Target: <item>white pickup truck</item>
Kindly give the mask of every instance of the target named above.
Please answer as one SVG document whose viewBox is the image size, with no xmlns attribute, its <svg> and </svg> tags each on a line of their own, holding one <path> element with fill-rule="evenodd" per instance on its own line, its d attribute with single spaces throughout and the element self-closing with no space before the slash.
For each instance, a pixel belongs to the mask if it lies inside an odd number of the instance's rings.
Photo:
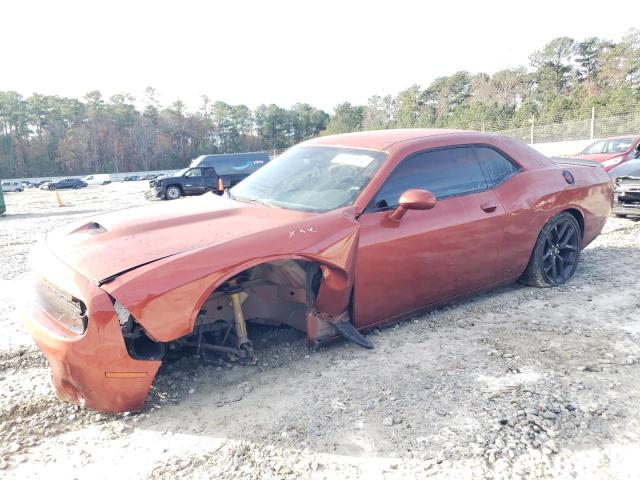
<svg viewBox="0 0 640 480">
<path fill-rule="evenodd" d="M 89 185 L 106 185 L 112 182 L 110 175 L 106 174 L 96 174 L 85 176 L 82 180 Z"/>
</svg>

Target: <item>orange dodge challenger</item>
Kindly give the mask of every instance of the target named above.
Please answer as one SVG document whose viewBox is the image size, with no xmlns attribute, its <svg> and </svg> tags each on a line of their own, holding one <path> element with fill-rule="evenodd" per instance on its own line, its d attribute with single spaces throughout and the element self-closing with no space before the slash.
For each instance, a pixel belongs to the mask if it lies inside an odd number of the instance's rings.
<svg viewBox="0 0 640 480">
<path fill-rule="evenodd" d="M 287 325 L 305 332 L 308 344 L 314 346 L 341 336 L 368 348 L 373 346 L 363 332 L 475 293 L 519 280 L 538 287 L 562 285 L 574 275 L 581 250 L 601 232 L 612 205 L 612 186 L 606 172 L 594 163 L 576 160 L 551 160 L 517 140 L 477 132 L 411 129 L 366 132 L 323 137 L 293 147 L 221 196 L 211 194 L 168 204 L 158 204 L 107 213 L 64 226 L 48 234 L 32 253 L 33 270 L 23 309 L 24 323 L 51 365 L 53 386 L 59 398 L 105 412 L 140 410 L 158 369 L 169 350 L 192 349 L 252 362 L 252 324 Z"/>
</svg>

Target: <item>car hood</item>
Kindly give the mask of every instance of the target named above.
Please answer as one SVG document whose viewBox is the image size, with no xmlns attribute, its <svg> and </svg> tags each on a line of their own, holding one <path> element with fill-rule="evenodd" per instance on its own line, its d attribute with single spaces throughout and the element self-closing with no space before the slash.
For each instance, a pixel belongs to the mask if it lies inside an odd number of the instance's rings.
<svg viewBox="0 0 640 480">
<path fill-rule="evenodd" d="M 94 282 L 100 284 L 122 273 L 163 258 L 203 247 L 212 246 L 265 231 L 284 227 L 314 214 L 239 202 L 214 195 L 205 196 L 126 209 L 98 215 L 66 225 L 47 234 L 46 242 L 52 253 L 66 264 Z"/>
</svg>

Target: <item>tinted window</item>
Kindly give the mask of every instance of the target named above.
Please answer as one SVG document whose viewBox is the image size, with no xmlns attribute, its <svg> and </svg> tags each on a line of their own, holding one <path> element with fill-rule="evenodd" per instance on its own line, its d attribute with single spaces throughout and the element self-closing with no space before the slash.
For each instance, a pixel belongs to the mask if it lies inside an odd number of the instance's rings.
<svg viewBox="0 0 640 480">
<path fill-rule="evenodd" d="M 636 139 L 632 137 L 628 138 L 606 139 L 595 142 L 583 151 L 584 154 L 601 154 L 622 153 L 627 151 Z"/>
<path fill-rule="evenodd" d="M 212 176 L 216 176 L 216 172 L 214 168 L 210 167 L 206 167 L 202 169 L 203 171 L 203 176 L 208 176 L 206 177 Z"/>
<path fill-rule="evenodd" d="M 397 206 L 400 195 L 408 189 L 423 189 L 431 192 L 438 198 L 487 189 L 487 184 L 485 178 L 478 164 L 472 148 L 453 148 L 420 153 L 405 159 L 392 173 L 376 196 L 374 202 L 376 208 Z"/>
<path fill-rule="evenodd" d="M 475 150 L 481 167 L 490 186 L 494 186 L 499 184 L 511 176 L 518 172 L 518 168 L 510 161 L 494 149 L 486 147 L 476 147 Z"/>
</svg>

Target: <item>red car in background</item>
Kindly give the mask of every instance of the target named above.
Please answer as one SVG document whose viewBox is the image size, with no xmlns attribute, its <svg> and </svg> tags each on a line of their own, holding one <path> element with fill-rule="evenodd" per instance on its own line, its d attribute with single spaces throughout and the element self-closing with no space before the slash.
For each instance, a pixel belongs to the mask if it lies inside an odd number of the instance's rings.
<svg viewBox="0 0 640 480">
<path fill-rule="evenodd" d="M 608 171 L 620 164 L 631 159 L 640 158 L 640 136 L 619 136 L 617 137 L 611 137 L 599 140 L 591 144 L 582 152 L 574 157 L 579 159 L 590 160 L 599 162 L 606 171 Z"/>
<path fill-rule="evenodd" d="M 290 149 L 221 195 L 210 194 L 167 204 L 156 204 L 89 217 L 51 231 L 32 253 L 33 274 L 25 291 L 24 322 L 51 365 L 53 386 L 59 398 L 109 412 L 140 410 L 161 362 L 178 350 L 223 355 L 254 363 L 252 343 L 266 326 L 286 325 L 304 332 L 310 347 L 343 336 L 365 347 L 374 347 L 362 332 L 399 321 L 458 299 L 517 281 L 540 287 L 554 287 L 572 279 L 582 250 L 600 233 L 611 211 L 612 185 L 609 176 L 595 164 L 567 159 L 553 161 L 515 139 L 477 132 L 417 129 L 376 131 L 321 137 Z"/>
</svg>

